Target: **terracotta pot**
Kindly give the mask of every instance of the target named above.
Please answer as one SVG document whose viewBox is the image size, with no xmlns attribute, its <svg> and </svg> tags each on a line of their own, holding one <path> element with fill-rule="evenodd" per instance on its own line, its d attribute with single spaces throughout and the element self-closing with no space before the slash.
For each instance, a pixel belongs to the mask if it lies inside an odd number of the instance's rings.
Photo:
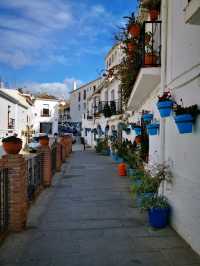
<svg viewBox="0 0 200 266">
<path fill-rule="evenodd" d="M 156 21 L 157 20 L 159 15 L 159 11 L 157 10 L 149 10 L 150 20 L 152 21 Z"/>
<path fill-rule="evenodd" d="M 48 146 L 49 144 L 49 138 L 45 137 L 44 138 L 40 138 L 39 141 L 42 147 L 43 146 Z"/>
<path fill-rule="evenodd" d="M 135 23 L 136 24 L 132 24 L 129 28 L 128 31 L 133 37 L 137 38 L 141 35 L 140 34 L 141 29 L 139 24 Z"/>
<path fill-rule="evenodd" d="M 118 166 L 118 172 L 119 176 L 126 176 L 126 164 L 124 163 L 120 163 Z"/>
<path fill-rule="evenodd" d="M 151 40 L 151 36 L 146 34 L 145 37 L 145 44 L 149 44 L 150 40 Z"/>
<path fill-rule="evenodd" d="M 12 141 L 8 142 L 3 142 L 3 146 L 4 150 L 7 154 L 18 154 L 22 148 L 22 140 L 21 142 L 17 141 L 18 142 Z"/>
<path fill-rule="evenodd" d="M 142 136 L 138 135 L 140 136 L 136 136 L 135 139 L 136 144 L 140 144 L 142 141 Z"/>
<path fill-rule="evenodd" d="M 154 54 L 150 53 L 146 53 L 145 56 L 144 61 L 144 65 L 156 65 L 157 61 L 157 56 Z"/>
</svg>

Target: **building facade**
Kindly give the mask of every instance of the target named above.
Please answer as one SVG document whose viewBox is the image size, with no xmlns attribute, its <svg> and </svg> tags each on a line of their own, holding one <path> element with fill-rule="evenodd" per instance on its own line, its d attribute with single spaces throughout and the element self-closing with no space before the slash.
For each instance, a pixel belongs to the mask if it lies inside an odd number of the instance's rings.
<svg viewBox="0 0 200 266">
<path fill-rule="evenodd" d="M 34 101 L 33 115 L 34 117 L 34 129 L 36 134 L 40 133 L 44 133 L 49 135 L 52 136 L 56 133 L 58 133 L 58 124 L 59 114 L 58 112 L 59 100 L 52 96 L 45 95 L 43 96 L 37 96 Z"/>
</svg>

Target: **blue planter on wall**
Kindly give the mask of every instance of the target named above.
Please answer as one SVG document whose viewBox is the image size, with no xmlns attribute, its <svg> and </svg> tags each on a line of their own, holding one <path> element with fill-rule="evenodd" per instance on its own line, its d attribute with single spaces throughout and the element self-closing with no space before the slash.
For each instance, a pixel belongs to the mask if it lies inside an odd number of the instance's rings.
<svg viewBox="0 0 200 266">
<path fill-rule="evenodd" d="M 152 136 L 154 135 L 158 135 L 159 127 L 160 125 L 156 123 L 152 124 L 151 124 L 147 126 L 148 134 Z"/>
<path fill-rule="evenodd" d="M 175 118 L 175 122 L 178 128 L 180 134 L 191 133 L 192 133 L 193 118 L 192 115 L 188 114 L 184 114 L 182 115 L 177 115 Z"/>
<path fill-rule="evenodd" d="M 148 210 L 149 222 L 152 227 L 157 228 L 163 228 L 167 226 L 169 219 L 170 209 L 168 208 L 152 208 Z"/>
<path fill-rule="evenodd" d="M 135 133 L 137 135 L 141 135 L 141 127 L 134 127 Z"/>
<path fill-rule="evenodd" d="M 153 114 L 147 113 L 149 114 L 143 114 L 142 119 L 143 117 L 144 122 L 151 122 L 153 118 Z"/>
<path fill-rule="evenodd" d="M 168 117 L 170 116 L 173 104 L 173 102 L 171 101 L 161 101 L 163 102 L 158 102 L 157 105 L 157 107 L 160 113 L 160 116 L 163 118 Z"/>
</svg>

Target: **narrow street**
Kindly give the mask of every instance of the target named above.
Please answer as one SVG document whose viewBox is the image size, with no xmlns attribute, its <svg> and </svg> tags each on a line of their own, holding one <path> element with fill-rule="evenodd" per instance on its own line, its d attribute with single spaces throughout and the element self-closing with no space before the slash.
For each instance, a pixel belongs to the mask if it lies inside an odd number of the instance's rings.
<svg viewBox="0 0 200 266">
<path fill-rule="evenodd" d="M 111 158 L 98 155 L 93 150 L 88 150 L 84 152 L 76 150 L 64 165 L 61 173 L 54 176 L 54 183 L 52 187 L 44 191 L 30 209 L 27 230 L 19 234 L 11 234 L 0 248 L 0 265 L 3 266 L 47 266 L 105 266 L 126 266 L 133 265 L 156 266 L 196 266 L 200 265 L 200 259 L 176 233 L 169 228 L 162 230 L 156 231 L 148 227 L 147 218 L 136 209 L 132 207 L 133 206 L 129 192 L 129 181 L 127 177 L 123 178 L 118 176 L 116 164 L 112 162 Z"/>
</svg>

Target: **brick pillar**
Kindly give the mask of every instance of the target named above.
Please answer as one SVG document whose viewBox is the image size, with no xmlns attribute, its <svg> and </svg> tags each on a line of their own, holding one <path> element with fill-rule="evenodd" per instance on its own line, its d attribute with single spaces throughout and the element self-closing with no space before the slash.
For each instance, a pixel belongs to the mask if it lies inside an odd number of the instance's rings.
<svg viewBox="0 0 200 266">
<path fill-rule="evenodd" d="M 8 167 L 9 189 L 9 217 L 9 230 L 15 232 L 19 232 L 23 230 L 25 228 L 27 219 L 28 203 L 27 186 L 28 188 L 27 179 L 27 167 L 26 162 L 23 156 L 19 154 L 15 154 L 17 155 L 4 155 L 3 157 L 4 165 L 7 169 Z"/>
<path fill-rule="evenodd" d="M 43 183 L 44 187 L 48 187 L 51 186 L 52 180 L 52 167 L 51 154 L 51 150 L 49 146 L 42 146 L 38 149 L 42 152 L 42 158 L 43 174 Z"/>
<path fill-rule="evenodd" d="M 62 162 L 61 149 L 61 144 L 59 143 L 57 143 L 56 156 L 56 170 L 59 172 L 61 169 Z"/>
</svg>

